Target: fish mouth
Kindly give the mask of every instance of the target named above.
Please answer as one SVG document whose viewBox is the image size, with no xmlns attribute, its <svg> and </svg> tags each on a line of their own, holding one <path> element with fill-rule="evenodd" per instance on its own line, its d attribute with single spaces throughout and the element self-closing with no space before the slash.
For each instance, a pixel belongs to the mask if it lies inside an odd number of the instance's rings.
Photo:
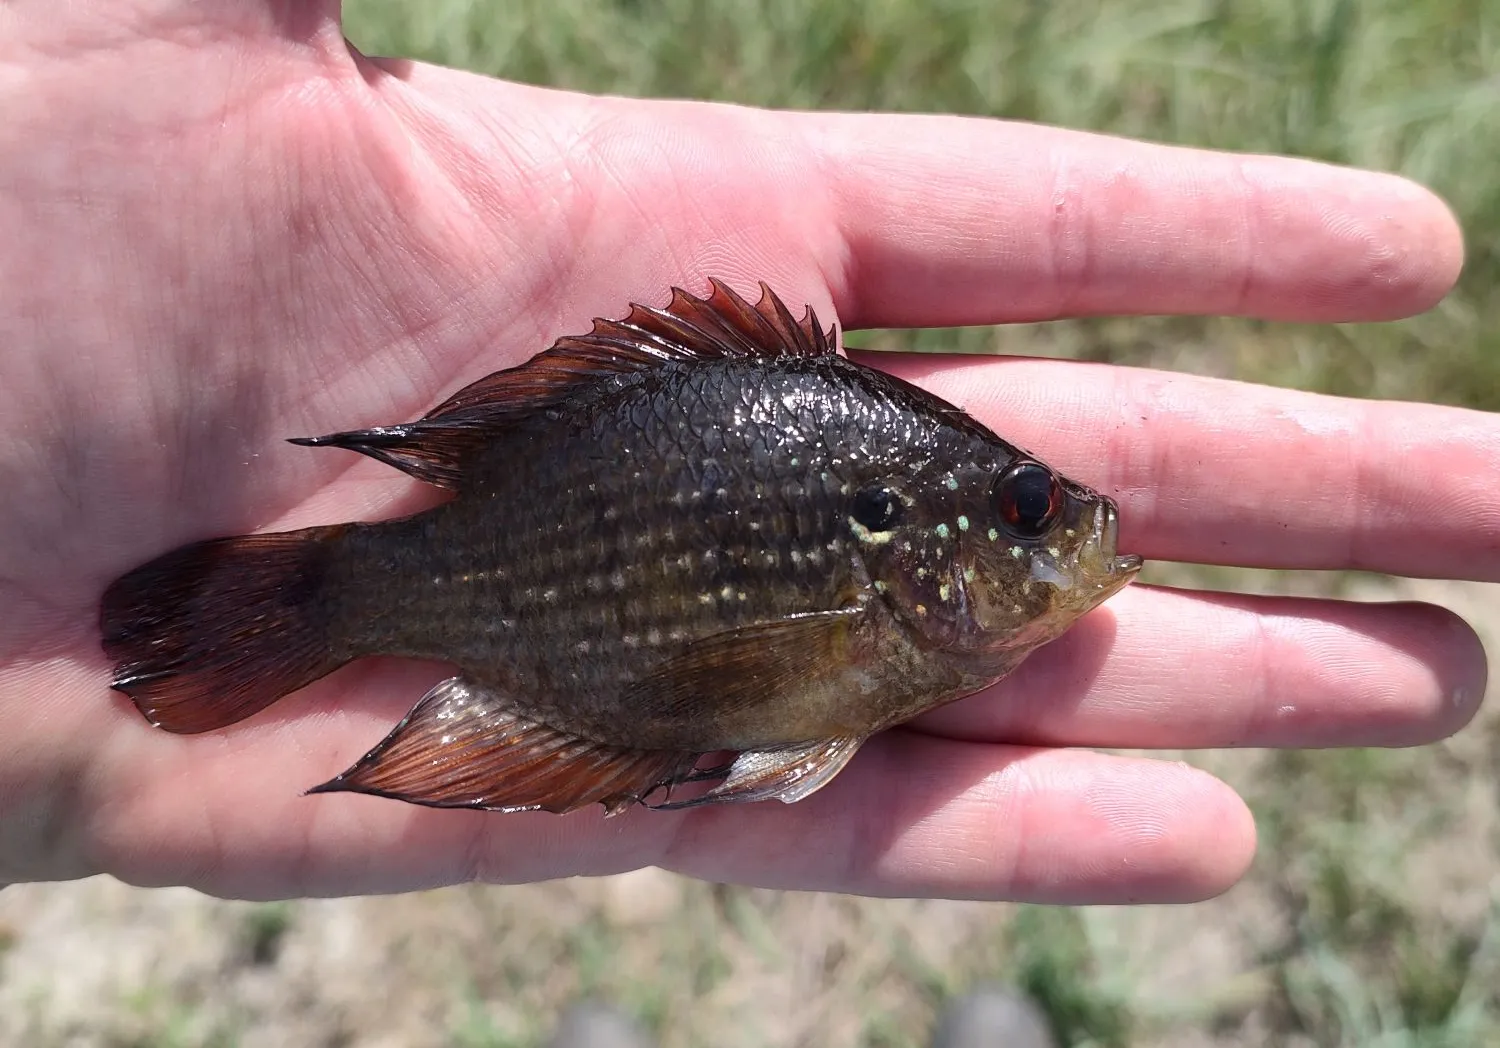
<svg viewBox="0 0 1500 1048">
<path fill-rule="evenodd" d="M 1139 572 L 1144 562 L 1140 556 L 1133 554 L 1119 555 L 1117 551 L 1119 520 L 1118 511 L 1112 500 L 1103 499 L 1095 513 L 1091 532 L 1079 552 L 1079 563 L 1088 581 L 1112 593 L 1127 583 Z"/>
<path fill-rule="evenodd" d="M 1117 548 L 1119 520 L 1117 510 L 1110 499 L 1102 499 L 1093 513 L 1089 531 L 1072 555 L 1065 561 L 1060 561 L 1057 550 L 1051 548 L 1032 552 L 1029 562 L 1030 579 L 1052 585 L 1057 606 L 1077 614 L 1098 606 L 1129 583 L 1143 567 L 1143 559 L 1137 555 L 1118 555 Z"/>
</svg>

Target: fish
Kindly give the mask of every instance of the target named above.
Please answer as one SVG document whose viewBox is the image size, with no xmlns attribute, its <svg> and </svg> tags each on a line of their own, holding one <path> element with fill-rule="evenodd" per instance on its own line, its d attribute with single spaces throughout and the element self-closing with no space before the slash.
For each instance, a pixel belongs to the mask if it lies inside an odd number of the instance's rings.
<svg viewBox="0 0 1500 1048">
<path fill-rule="evenodd" d="M 705 299 L 673 286 L 667 307 L 632 304 L 623 320 L 596 319 L 589 334 L 562 337 L 525 363 L 475 380 L 417 421 L 290 440 L 295 445 L 359 452 L 449 493 L 437 506 L 401 518 L 202 540 L 162 554 L 110 583 L 100 602 L 101 647 L 114 666 L 113 684 L 153 726 L 181 735 L 223 730 L 348 663 L 374 655 L 440 660 L 455 669 L 356 763 L 306 793 L 361 793 L 430 807 L 565 813 L 598 803 L 610 817 L 640 805 L 656 809 L 808 798 L 837 776 L 870 736 L 992 685 L 1131 581 L 1143 561 L 1117 551 L 1120 512 L 1112 499 L 1064 476 L 935 394 L 841 354 L 836 325 L 824 330 L 810 305 L 799 321 L 764 281 L 756 305 L 716 278 Z"/>
</svg>

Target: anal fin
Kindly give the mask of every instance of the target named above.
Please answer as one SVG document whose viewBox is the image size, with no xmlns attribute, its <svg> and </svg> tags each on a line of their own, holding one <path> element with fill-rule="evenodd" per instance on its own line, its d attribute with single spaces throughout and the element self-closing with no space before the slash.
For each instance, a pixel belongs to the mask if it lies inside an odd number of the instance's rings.
<svg viewBox="0 0 1500 1048">
<path fill-rule="evenodd" d="M 504 696 L 460 676 L 436 684 L 390 734 L 346 771 L 308 793 L 359 792 L 428 806 L 507 811 L 542 810 L 561 814 L 597 803 L 604 805 L 607 815 L 617 815 L 658 788 L 683 781 L 691 772 L 700 754 L 608 746 L 581 739 L 522 717 Z"/>
<path fill-rule="evenodd" d="M 725 780 L 701 796 L 687 800 L 648 805 L 657 810 L 672 810 L 717 803 L 746 803 L 774 799 L 790 804 L 806 798 L 827 784 L 842 770 L 865 740 L 857 737 L 836 737 L 799 746 L 769 750 L 754 750 L 741 752 L 729 769 Z"/>
</svg>

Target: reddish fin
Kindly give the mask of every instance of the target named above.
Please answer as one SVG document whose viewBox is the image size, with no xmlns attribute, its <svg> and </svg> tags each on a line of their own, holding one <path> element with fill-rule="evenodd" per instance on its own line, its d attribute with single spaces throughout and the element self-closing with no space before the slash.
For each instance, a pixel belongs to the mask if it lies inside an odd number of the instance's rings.
<svg viewBox="0 0 1500 1048">
<path fill-rule="evenodd" d="M 762 282 L 760 301 L 753 307 L 722 282 L 712 279 L 709 299 L 700 299 L 674 287 L 666 310 L 633 304 L 625 321 L 595 320 L 590 335 L 564 337 L 524 364 L 485 377 L 464 388 L 417 422 L 290 440 L 297 445 L 340 447 L 373 457 L 430 484 L 453 490 L 460 488 L 470 459 L 502 430 L 538 412 L 562 403 L 601 378 L 651 369 L 668 362 L 728 358 L 814 356 L 835 353 L 835 330 L 823 331 L 811 306 L 799 323 L 770 288 Z"/>
<path fill-rule="evenodd" d="M 648 353 L 659 359 L 779 358 L 833 354 L 836 330 L 823 331 L 813 310 L 809 305 L 801 322 L 796 322 L 782 300 L 762 281 L 760 302 L 752 306 L 720 280 L 711 279 L 711 295 L 705 300 L 674 287 L 668 307 L 660 309 L 634 304 L 624 321 L 596 320 L 591 335 L 559 340 L 558 345 L 607 345 Z"/>
<path fill-rule="evenodd" d="M 283 696 L 332 671 L 338 664 L 326 642 L 330 611 L 322 583 L 330 540 L 349 526 L 343 525 L 292 532 L 205 541 L 174 550 L 122 576 L 105 591 L 101 606 L 102 649 L 117 664 L 112 687 L 127 694 L 150 723 L 175 733 L 195 733 L 221 728 L 251 716 Z"/>
<path fill-rule="evenodd" d="M 560 814 L 600 802 L 608 815 L 617 815 L 659 787 L 685 781 L 699 755 L 679 752 L 629 749 L 590 742 L 527 720 L 515 712 L 504 697 L 458 676 L 437 684 L 389 735 L 348 770 L 308 793 L 358 792 L 436 807 L 462 807 L 503 811 L 544 810 Z"/>
<path fill-rule="evenodd" d="M 717 803 L 746 803 L 774 799 L 787 803 L 794 803 L 812 795 L 837 776 L 863 743 L 863 738 L 837 737 L 797 747 L 742 752 L 732 764 L 724 781 L 703 795 L 689 800 L 651 805 L 655 810 L 671 810 Z"/>
</svg>

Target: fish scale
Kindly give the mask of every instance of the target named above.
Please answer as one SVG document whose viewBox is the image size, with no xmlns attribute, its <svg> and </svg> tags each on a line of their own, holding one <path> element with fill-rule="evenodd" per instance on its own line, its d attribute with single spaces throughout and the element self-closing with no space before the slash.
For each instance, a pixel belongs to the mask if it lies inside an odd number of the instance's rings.
<svg viewBox="0 0 1500 1048">
<path fill-rule="evenodd" d="M 810 311 L 798 322 L 767 287 L 754 307 L 717 280 L 707 300 L 676 290 L 666 310 L 635 306 L 623 321 L 596 321 L 590 334 L 566 337 L 525 364 L 475 381 L 417 422 L 293 441 L 366 454 L 453 493 L 448 501 L 407 519 L 210 540 L 165 554 L 116 580 L 101 601 L 102 644 L 117 666 L 114 683 L 154 725 L 185 733 L 225 728 L 345 663 L 374 654 L 440 659 L 456 669 L 357 763 L 313 792 L 360 792 L 428 805 L 563 811 L 598 802 L 612 815 L 661 791 L 702 778 L 718 783 L 669 805 L 804 799 L 833 779 L 870 735 L 993 683 L 1134 577 L 1140 559 L 1116 554 L 1117 512 L 1112 501 L 1056 473 L 955 407 L 911 385 L 841 357 Z M 725 750 L 732 764 L 695 775 L 699 759 Z"/>
<path fill-rule="evenodd" d="M 478 651 L 453 660 L 484 679 L 514 681 L 518 687 L 546 690 L 550 668 L 562 663 L 574 685 L 604 689 L 613 682 L 634 680 L 653 666 L 674 627 L 689 642 L 735 625 L 838 606 L 855 573 L 845 545 L 844 476 L 823 439 L 799 444 L 801 466 L 792 469 L 781 433 L 833 423 L 836 438 L 850 425 L 879 426 L 887 406 L 837 385 L 838 400 L 827 397 L 828 382 L 817 371 L 766 373 L 747 362 L 729 362 L 719 369 L 682 370 L 647 389 L 628 386 L 593 408 L 606 417 L 651 420 L 633 433 L 632 453 L 646 458 L 657 441 L 667 448 L 656 456 L 657 489 L 643 499 L 629 475 L 613 469 L 607 444 L 600 454 L 489 460 L 477 465 L 486 502 L 453 501 L 421 520 L 425 540 L 368 533 L 371 542 L 424 550 L 421 561 L 378 560 L 377 589 L 351 589 L 347 615 L 363 624 L 367 647 L 388 652 L 406 642 L 399 654 L 433 658 Z M 674 414 L 661 405 L 723 396 L 730 389 L 756 422 L 720 431 L 724 457 L 761 464 L 762 474 L 732 478 L 689 457 Z M 558 570 L 549 554 L 569 544 L 553 530 L 556 519 L 594 522 L 605 557 Z M 541 447 L 575 448 L 578 433 L 594 429 L 594 415 L 579 419 L 543 420 L 518 436 Z M 627 585 L 609 587 L 611 622 L 590 624 L 571 610 L 600 596 L 588 582 L 619 572 Z M 516 627 L 497 643 L 479 624 L 498 618 L 515 619 Z M 691 567 L 680 577 L 650 567 L 685 557 Z M 575 649 L 580 640 L 591 644 L 586 665 L 553 651 Z M 405 596 L 398 609 L 390 607 L 391 572 Z M 723 482 L 735 485 L 737 498 L 721 500 L 713 496 Z M 499 528 L 488 508 L 492 502 L 509 507 Z M 622 511 L 614 522 L 601 521 L 608 506 Z M 405 625 L 414 618 L 429 624 L 417 634 Z M 690 418 L 715 411 L 686 410 Z"/>
</svg>

